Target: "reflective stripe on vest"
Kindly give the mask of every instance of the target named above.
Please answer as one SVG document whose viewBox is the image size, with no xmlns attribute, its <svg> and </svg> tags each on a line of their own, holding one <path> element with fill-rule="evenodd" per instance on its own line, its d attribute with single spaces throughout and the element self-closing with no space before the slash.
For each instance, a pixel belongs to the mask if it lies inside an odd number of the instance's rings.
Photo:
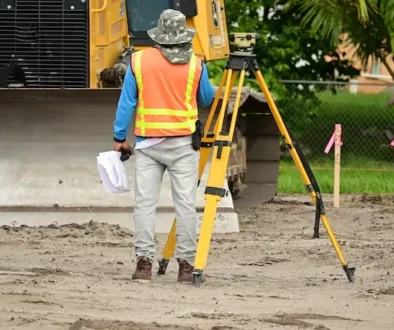
<svg viewBox="0 0 394 330">
<path fill-rule="evenodd" d="M 136 111 L 135 136 L 152 137 L 178 136 L 191 135 L 195 130 L 195 123 L 198 117 L 197 98 L 197 91 L 202 69 L 200 60 L 193 54 L 188 64 L 172 64 L 165 59 L 157 49 L 153 48 L 135 53 L 132 58 L 132 64 L 136 79 L 138 88 L 138 103 Z"/>
</svg>

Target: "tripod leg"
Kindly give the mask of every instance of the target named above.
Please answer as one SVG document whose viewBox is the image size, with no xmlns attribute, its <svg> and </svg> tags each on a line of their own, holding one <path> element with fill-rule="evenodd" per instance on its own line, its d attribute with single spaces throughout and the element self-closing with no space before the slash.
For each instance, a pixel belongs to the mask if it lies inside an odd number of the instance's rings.
<svg viewBox="0 0 394 330">
<path fill-rule="evenodd" d="M 264 79 L 256 64 L 253 68 L 253 71 L 271 110 L 273 116 L 283 137 L 293 159 L 304 183 L 306 186 L 311 188 L 310 194 L 314 203 L 316 204 L 316 195 L 313 190 L 311 182 L 299 156 L 294 146 L 294 144 L 287 130 L 278 110 Z M 353 283 L 353 276 L 356 268 L 349 267 L 333 231 L 326 215 L 322 213 L 321 218 L 332 244 L 347 276 L 349 281 Z"/>
<path fill-rule="evenodd" d="M 230 132 L 226 135 L 219 133 L 215 141 L 214 146 L 211 167 L 205 192 L 206 205 L 204 211 L 203 219 L 201 225 L 200 236 L 197 247 L 193 277 L 193 283 L 197 286 L 201 284 L 203 270 L 206 265 L 216 215 L 217 205 L 221 198 L 225 196 L 227 192 L 223 188 L 229 158 L 231 151 L 231 147 L 235 125 L 237 118 L 245 75 L 245 70 L 242 70 L 237 90 L 236 98 L 230 126 Z M 223 124 L 226 106 L 227 106 L 232 88 L 229 76 L 221 110 L 218 120 L 217 129 L 221 133 Z"/>
<path fill-rule="evenodd" d="M 201 155 L 199 165 L 199 173 L 198 186 L 207 163 L 216 134 L 216 129 L 213 136 L 208 133 L 211 127 L 217 108 L 222 91 L 228 75 L 228 70 L 226 69 L 223 74 L 213 103 L 210 110 L 207 121 L 205 125 L 200 152 Z M 158 275 L 165 275 L 169 262 L 175 251 L 176 245 L 176 219 L 174 219 L 172 227 L 167 239 L 163 252 L 163 256 L 159 263 Z"/>
<path fill-rule="evenodd" d="M 316 212 L 315 213 L 315 224 L 313 230 L 314 231 L 313 238 L 318 238 L 321 236 L 319 235 L 320 219 L 322 214 L 325 214 L 325 208 L 321 194 L 319 186 L 311 168 L 310 167 L 304 154 L 299 144 L 296 143 L 291 132 L 289 130 L 289 135 L 293 143 L 292 143 L 298 155 L 310 181 L 311 185 L 306 187 L 312 199 L 316 196 L 315 201 Z M 315 195 L 314 197 L 313 192 Z"/>
<path fill-rule="evenodd" d="M 159 262 L 158 276 L 159 275 L 164 275 L 167 269 L 170 260 L 172 256 L 175 249 L 176 243 L 176 219 L 174 219 L 172 227 L 167 239 L 163 252 L 163 257 Z"/>
</svg>

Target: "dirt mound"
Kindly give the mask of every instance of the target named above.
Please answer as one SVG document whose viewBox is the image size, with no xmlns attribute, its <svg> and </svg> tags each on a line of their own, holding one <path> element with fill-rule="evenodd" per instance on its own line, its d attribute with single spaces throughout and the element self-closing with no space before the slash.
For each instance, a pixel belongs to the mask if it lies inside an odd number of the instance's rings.
<svg viewBox="0 0 394 330">
<path fill-rule="evenodd" d="M 118 321 L 98 320 L 80 319 L 70 326 L 69 330 L 199 330 L 195 327 L 187 327 L 172 325 L 161 325 L 157 323 L 146 323 L 126 322 Z"/>
<path fill-rule="evenodd" d="M 325 315 L 309 313 L 301 314 L 294 313 L 292 314 L 282 313 L 278 313 L 273 317 L 264 319 L 265 322 L 285 326 L 294 326 L 302 328 L 308 328 L 318 330 L 329 330 L 331 329 L 321 324 L 314 324 L 304 320 L 338 320 L 345 321 L 362 322 L 362 320 L 348 318 L 344 317 L 329 315 Z"/>
<path fill-rule="evenodd" d="M 64 225 L 58 225 L 55 223 L 48 226 L 31 227 L 23 225 L 19 227 L 2 226 L 0 230 L 0 238 L 6 234 L 20 237 L 25 237 L 42 239 L 49 238 L 53 239 L 72 238 L 78 239 L 86 237 L 93 237 L 98 238 L 103 237 L 110 238 L 129 238 L 133 236 L 133 234 L 129 229 L 120 227 L 119 225 L 114 225 L 103 223 L 99 223 L 91 220 L 90 222 L 82 224 L 73 223 Z"/>
<path fill-rule="evenodd" d="M 197 327 L 174 325 L 170 325 L 160 324 L 155 322 L 151 323 L 146 323 L 128 322 L 120 321 L 98 320 L 80 319 L 70 326 L 69 330 L 201 330 Z M 210 330 L 238 330 L 234 327 L 222 326 L 213 326 Z"/>
</svg>

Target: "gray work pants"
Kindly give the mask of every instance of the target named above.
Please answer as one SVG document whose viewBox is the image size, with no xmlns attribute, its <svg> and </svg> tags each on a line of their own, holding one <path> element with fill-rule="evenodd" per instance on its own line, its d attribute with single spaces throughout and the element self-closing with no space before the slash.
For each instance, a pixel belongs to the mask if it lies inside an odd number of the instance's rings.
<svg viewBox="0 0 394 330">
<path fill-rule="evenodd" d="M 142 149 L 135 150 L 136 167 L 135 178 L 135 209 L 134 213 L 135 229 L 135 251 L 137 257 L 146 256 L 153 261 L 155 252 L 154 236 L 155 226 L 155 213 L 160 194 L 160 190 L 164 171 L 167 170 L 171 180 L 172 195 L 174 203 L 176 216 L 176 227 L 177 243 L 175 257 L 184 260 L 194 266 L 196 247 L 197 216 L 195 207 L 199 165 L 200 153 L 192 148 L 191 136 L 183 137 L 168 138 L 159 144 Z"/>
</svg>

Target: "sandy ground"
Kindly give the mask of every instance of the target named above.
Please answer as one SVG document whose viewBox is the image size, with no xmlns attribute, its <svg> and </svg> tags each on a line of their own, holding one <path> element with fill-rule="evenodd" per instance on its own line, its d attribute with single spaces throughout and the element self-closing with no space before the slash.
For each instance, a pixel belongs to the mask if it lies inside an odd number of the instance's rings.
<svg viewBox="0 0 394 330">
<path fill-rule="evenodd" d="M 332 209 L 330 200 L 326 200 L 328 217 L 339 240 L 346 258 L 357 266 L 355 282 L 349 283 L 322 226 L 320 239 L 312 239 L 314 215 L 314 207 L 303 201 L 309 201 L 308 195 L 301 198 L 282 198 L 273 203 L 239 211 L 242 233 L 227 235 L 214 235 L 206 269 L 207 281 L 199 288 L 176 283 L 177 263 L 172 259 L 166 275 L 160 277 L 155 273 L 152 285 L 133 283 L 130 279 L 135 266 L 133 254 L 133 238 L 131 233 L 119 227 L 92 223 L 81 226 L 66 226 L 59 228 L 0 228 L 0 329 L 82 330 L 101 329 L 133 330 L 176 329 L 182 330 L 201 329 L 219 330 L 232 329 L 375 329 L 394 329 L 394 196 L 381 199 L 361 197 L 349 197 L 339 210 Z M 157 235 L 158 258 L 165 241 L 165 235 Z"/>
</svg>

